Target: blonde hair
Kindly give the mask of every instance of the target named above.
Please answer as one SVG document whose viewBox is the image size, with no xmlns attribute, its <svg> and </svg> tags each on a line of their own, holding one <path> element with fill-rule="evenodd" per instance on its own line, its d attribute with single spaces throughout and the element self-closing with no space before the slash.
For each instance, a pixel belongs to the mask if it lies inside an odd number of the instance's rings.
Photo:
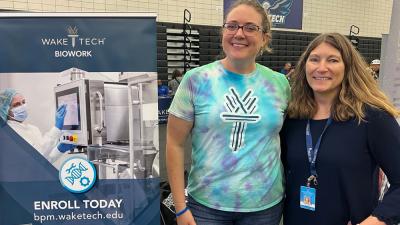
<svg viewBox="0 0 400 225">
<path fill-rule="evenodd" d="M 313 92 L 306 79 L 306 63 L 311 52 L 322 43 L 326 43 L 337 49 L 340 53 L 345 66 L 344 77 L 338 94 L 332 106 L 331 113 L 334 120 L 339 121 L 345 121 L 355 117 L 360 122 L 365 119 L 365 106 L 368 106 L 386 111 L 394 117 L 398 117 L 400 113 L 389 100 L 385 94 L 380 90 L 377 83 L 373 78 L 368 70 L 368 66 L 358 51 L 354 48 L 349 40 L 345 36 L 338 33 L 325 33 L 316 37 L 309 45 L 306 50 L 301 56 L 292 77 L 292 97 L 288 107 L 288 116 L 291 118 L 308 119 L 313 117 L 317 111 L 317 105 L 314 99 Z"/>
<path fill-rule="evenodd" d="M 260 50 L 259 56 L 260 55 L 262 55 L 264 51 L 268 52 L 272 52 L 272 50 L 269 46 L 270 43 L 272 38 L 272 34 L 271 29 L 272 25 L 270 17 L 267 12 L 259 2 L 255 0 L 237 0 L 230 6 L 226 14 L 223 21 L 226 22 L 227 17 L 233 9 L 241 5 L 246 5 L 251 7 L 255 9 L 261 17 L 262 18 L 261 27 L 263 34 L 267 40 Z M 222 31 L 221 29 L 221 33 L 222 35 Z"/>
</svg>

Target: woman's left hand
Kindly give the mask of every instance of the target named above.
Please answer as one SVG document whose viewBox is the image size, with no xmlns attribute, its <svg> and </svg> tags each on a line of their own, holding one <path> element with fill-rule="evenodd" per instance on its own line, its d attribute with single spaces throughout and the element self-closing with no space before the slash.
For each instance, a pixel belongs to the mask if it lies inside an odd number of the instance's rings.
<svg viewBox="0 0 400 225">
<path fill-rule="evenodd" d="M 376 217 L 372 216 L 369 216 L 368 218 L 363 221 L 359 224 L 356 225 L 386 225 L 386 223 L 381 221 Z M 353 224 L 349 221 L 347 225 L 351 225 Z"/>
</svg>

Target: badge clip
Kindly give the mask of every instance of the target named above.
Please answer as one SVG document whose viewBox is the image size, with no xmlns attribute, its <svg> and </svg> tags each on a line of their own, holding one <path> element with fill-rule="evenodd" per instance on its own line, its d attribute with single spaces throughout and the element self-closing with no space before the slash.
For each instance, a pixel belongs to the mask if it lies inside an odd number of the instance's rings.
<svg viewBox="0 0 400 225">
<path fill-rule="evenodd" d="M 307 187 L 310 187 L 311 182 L 313 182 L 314 186 L 317 186 L 318 185 L 317 178 L 315 175 L 311 175 L 307 180 Z"/>
</svg>

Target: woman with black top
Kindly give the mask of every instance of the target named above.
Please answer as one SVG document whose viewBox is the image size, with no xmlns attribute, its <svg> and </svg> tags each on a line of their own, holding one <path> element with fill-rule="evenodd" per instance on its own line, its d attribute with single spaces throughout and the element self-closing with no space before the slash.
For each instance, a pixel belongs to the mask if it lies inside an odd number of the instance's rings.
<svg viewBox="0 0 400 225">
<path fill-rule="evenodd" d="M 320 34 L 313 40 L 300 58 L 292 78 L 292 99 L 288 106 L 287 117 L 281 132 L 282 143 L 282 157 L 285 168 L 286 180 L 286 195 L 284 213 L 284 225 L 345 225 L 349 224 L 372 225 L 399 224 L 400 218 L 400 129 L 395 117 L 399 116 L 399 112 L 380 90 L 368 71 L 366 63 L 345 36 L 337 33 Z M 391 186 L 382 202 L 378 202 L 378 186 L 377 177 L 378 167 L 381 167 L 388 177 Z"/>
</svg>

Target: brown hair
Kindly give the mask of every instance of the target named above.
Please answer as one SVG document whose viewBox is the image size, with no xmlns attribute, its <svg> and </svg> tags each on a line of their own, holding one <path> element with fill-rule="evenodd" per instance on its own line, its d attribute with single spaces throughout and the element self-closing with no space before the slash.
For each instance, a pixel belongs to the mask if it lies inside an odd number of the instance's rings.
<svg viewBox="0 0 400 225">
<path fill-rule="evenodd" d="M 288 110 L 288 117 L 293 118 L 306 119 L 311 118 L 317 113 L 317 105 L 314 99 L 313 92 L 306 79 L 306 63 L 311 52 L 322 43 L 326 43 L 337 49 L 340 53 L 345 66 L 344 76 L 339 93 L 332 106 L 331 114 L 334 120 L 339 121 L 346 121 L 354 116 L 360 123 L 365 117 L 365 105 L 384 110 L 395 117 L 399 117 L 400 113 L 388 99 L 385 95 L 379 88 L 377 83 L 369 73 L 367 64 L 357 50 L 353 47 L 351 43 L 344 35 L 337 33 L 325 33 L 316 37 L 308 46 L 306 50 L 301 56 L 296 66 L 296 68 L 292 76 L 292 99 L 289 103 Z"/>
<path fill-rule="evenodd" d="M 269 52 L 271 52 L 271 48 L 269 48 L 269 45 L 271 41 L 272 36 L 271 29 L 272 26 L 271 21 L 266 9 L 263 8 L 263 7 L 258 1 L 254 0 L 237 0 L 230 6 L 226 14 L 225 15 L 224 22 L 225 24 L 226 20 L 227 17 L 233 9 L 241 5 L 245 5 L 249 6 L 253 8 L 258 12 L 262 19 L 261 29 L 262 29 L 263 34 L 267 40 L 267 41 L 264 46 L 260 49 L 260 51 L 259 55 L 262 55 L 264 51 Z M 222 33 L 223 29 L 222 31 L 221 29 L 221 35 Z"/>
<path fill-rule="evenodd" d="M 174 79 L 178 77 L 182 76 L 182 72 L 180 70 L 176 69 L 174 71 L 173 69 L 172 75 L 172 79 Z"/>
</svg>

